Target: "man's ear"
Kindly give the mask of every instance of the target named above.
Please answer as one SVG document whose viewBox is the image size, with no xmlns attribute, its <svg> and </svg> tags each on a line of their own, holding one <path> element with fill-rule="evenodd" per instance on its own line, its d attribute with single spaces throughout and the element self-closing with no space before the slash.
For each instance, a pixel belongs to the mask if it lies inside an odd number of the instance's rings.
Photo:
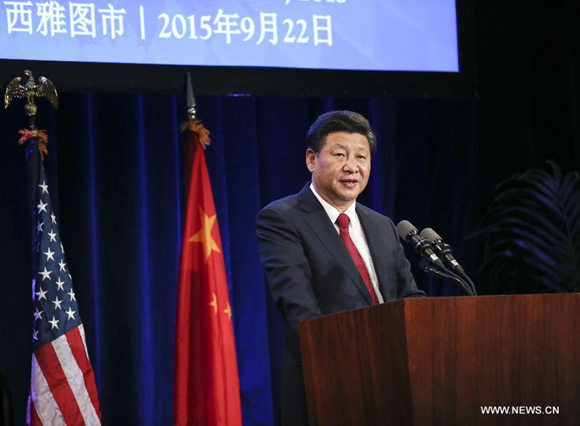
<svg viewBox="0 0 580 426">
<path fill-rule="evenodd" d="M 310 147 L 306 151 L 306 163 L 307 167 L 310 172 L 313 172 L 315 166 L 316 154 Z"/>
</svg>

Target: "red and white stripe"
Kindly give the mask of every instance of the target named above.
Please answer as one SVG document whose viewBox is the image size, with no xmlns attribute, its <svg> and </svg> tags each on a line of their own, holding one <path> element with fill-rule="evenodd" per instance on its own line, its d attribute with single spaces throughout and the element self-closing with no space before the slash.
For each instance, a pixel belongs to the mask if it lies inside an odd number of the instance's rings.
<svg viewBox="0 0 580 426">
<path fill-rule="evenodd" d="M 32 358 L 32 379 L 28 421 L 30 425 L 101 425 L 99 404 L 93 370 L 89 360 L 84 337 L 84 329 L 81 325 L 35 351 Z"/>
</svg>

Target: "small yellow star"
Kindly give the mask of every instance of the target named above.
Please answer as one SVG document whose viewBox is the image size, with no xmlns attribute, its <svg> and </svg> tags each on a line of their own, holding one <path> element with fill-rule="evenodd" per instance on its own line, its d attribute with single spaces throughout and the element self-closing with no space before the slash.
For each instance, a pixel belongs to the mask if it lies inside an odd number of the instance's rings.
<svg viewBox="0 0 580 426">
<path fill-rule="evenodd" d="M 200 208 L 200 213 L 202 222 L 201 229 L 188 240 L 191 242 L 199 242 L 203 244 L 203 248 L 206 262 L 213 250 L 219 253 L 221 253 L 218 245 L 211 235 L 212 228 L 216 222 L 216 214 L 210 217 Z"/>
<path fill-rule="evenodd" d="M 214 314 L 217 314 L 217 308 L 218 310 L 217 302 L 217 298 L 215 293 L 213 293 L 213 301 L 209 303 L 209 306 L 212 306 L 214 309 Z"/>
<path fill-rule="evenodd" d="M 230 320 L 231 320 L 231 308 L 229 302 L 227 303 L 227 307 L 223 312 L 227 314 Z"/>
</svg>

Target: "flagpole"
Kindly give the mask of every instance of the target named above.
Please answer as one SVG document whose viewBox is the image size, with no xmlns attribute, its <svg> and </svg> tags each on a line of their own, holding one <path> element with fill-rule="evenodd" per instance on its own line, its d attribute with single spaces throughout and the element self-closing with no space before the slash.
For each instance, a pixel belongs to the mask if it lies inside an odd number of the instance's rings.
<svg viewBox="0 0 580 426">
<path fill-rule="evenodd" d="M 187 72 L 186 79 L 186 120 L 180 124 L 180 132 L 184 134 L 183 145 L 183 150 L 185 161 L 185 167 L 184 180 L 186 191 L 189 187 L 191 172 L 194 157 L 196 150 L 200 147 L 204 150 L 211 144 L 211 140 L 209 136 L 210 132 L 204 127 L 201 120 L 197 116 L 197 106 L 192 84 L 190 72 Z"/>
<path fill-rule="evenodd" d="M 180 131 L 188 136 L 188 139 L 192 139 L 205 150 L 210 145 L 211 141 L 209 136 L 210 132 L 204 127 L 201 121 L 197 116 L 197 110 L 196 101 L 193 90 L 190 73 L 188 71 L 187 76 L 186 107 L 187 105 L 187 120 L 181 123 L 180 127 Z M 193 147 L 195 153 L 196 145 Z"/>
<path fill-rule="evenodd" d="M 29 205 L 31 213 L 31 223 L 32 259 L 33 272 L 37 267 L 38 251 L 33 249 L 39 245 L 39 234 L 37 230 L 37 221 L 38 213 L 34 206 L 35 201 L 38 197 L 38 186 L 40 166 L 44 156 L 48 155 L 47 144 L 48 138 L 45 132 L 36 128 L 36 119 L 38 108 L 35 102 L 35 98 L 44 97 L 50 101 L 54 108 L 58 110 L 58 93 L 52 82 L 43 76 L 39 77 L 39 85 L 35 81 L 32 71 L 26 69 L 24 73 L 28 80 L 23 85 L 21 77 L 16 77 L 9 82 L 6 88 L 4 99 L 5 110 L 7 109 L 12 101 L 17 98 L 27 98 L 23 109 L 28 121 L 28 127 L 19 131 L 20 136 L 19 144 L 25 146 L 25 155 L 27 160 Z"/>
</svg>

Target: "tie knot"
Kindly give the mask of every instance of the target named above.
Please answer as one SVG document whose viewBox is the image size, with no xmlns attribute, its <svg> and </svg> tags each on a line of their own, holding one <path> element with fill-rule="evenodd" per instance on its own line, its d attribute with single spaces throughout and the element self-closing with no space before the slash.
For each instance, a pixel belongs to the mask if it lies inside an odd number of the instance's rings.
<svg viewBox="0 0 580 426">
<path fill-rule="evenodd" d="M 340 229 L 348 229 L 350 221 L 350 220 L 349 216 L 343 213 L 341 213 L 338 217 L 336 221 Z"/>
</svg>

